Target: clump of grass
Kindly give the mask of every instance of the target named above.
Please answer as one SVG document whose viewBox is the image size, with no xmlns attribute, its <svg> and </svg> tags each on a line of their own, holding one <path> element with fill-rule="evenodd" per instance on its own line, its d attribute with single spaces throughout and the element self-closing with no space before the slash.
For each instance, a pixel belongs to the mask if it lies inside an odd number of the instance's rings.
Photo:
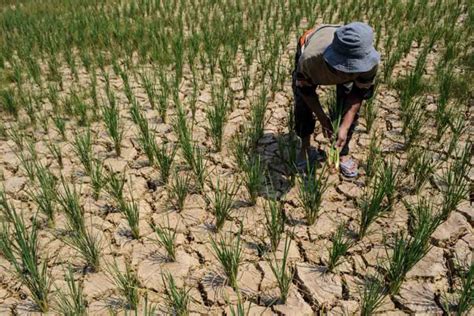
<svg viewBox="0 0 474 316">
<path fill-rule="evenodd" d="M 227 183 L 221 188 L 219 179 L 215 188 L 214 189 L 214 197 L 212 200 L 211 204 L 212 211 L 216 219 L 215 227 L 216 231 L 220 231 L 223 226 L 225 222 L 229 217 L 234 205 L 233 198 L 238 189 L 238 185 L 230 185 Z"/>
<path fill-rule="evenodd" d="M 169 217 L 168 220 L 168 226 L 164 227 L 161 225 L 151 225 L 156 234 L 158 238 L 156 240 L 159 245 L 165 248 L 167 254 L 170 261 L 176 261 L 176 226 L 174 230 L 170 227 L 169 222 Z"/>
<path fill-rule="evenodd" d="M 265 179 L 265 165 L 260 156 L 256 155 L 252 156 L 245 160 L 244 165 L 244 177 L 243 181 L 246 188 L 249 196 L 249 200 L 251 205 L 255 205 Z"/>
<path fill-rule="evenodd" d="M 417 194 L 421 191 L 426 183 L 433 174 L 436 167 L 436 163 L 433 158 L 431 152 L 425 150 L 412 147 L 408 154 L 408 163 L 409 169 L 413 175 L 414 182 L 413 186 L 414 190 Z"/>
<path fill-rule="evenodd" d="M 280 156 L 283 160 L 286 166 L 290 173 L 291 179 L 291 184 L 294 185 L 295 181 L 295 175 L 297 170 L 296 167 L 296 163 L 298 151 L 298 145 L 299 143 L 298 138 L 294 132 L 290 132 L 286 139 L 278 138 L 278 147 Z"/>
<path fill-rule="evenodd" d="M 104 169 L 103 165 L 101 161 L 95 158 L 92 162 L 92 169 L 90 174 L 92 191 L 94 200 L 96 200 L 97 201 L 103 188 L 105 187 L 107 183 L 107 179 L 105 174 L 104 173 Z"/>
<path fill-rule="evenodd" d="M 52 280 L 48 271 L 46 261 L 40 262 L 40 256 L 38 250 L 38 228 L 36 220 L 34 218 L 29 232 L 26 226 L 23 217 L 17 213 L 15 209 L 12 209 L 12 216 L 10 224 L 3 223 L 0 233 L 0 251 L 5 258 L 13 266 L 16 275 L 29 290 L 35 303 L 41 312 L 47 312 L 50 307 L 50 289 Z"/>
<path fill-rule="evenodd" d="M 0 94 L 0 99 L 2 106 L 3 110 L 10 114 L 16 118 L 18 118 L 19 109 L 19 105 L 16 99 L 15 93 L 13 89 L 11 87 L 10 89 L 6 89 L 1 91 Z"/>
<path fill-rule="evenodd" d="M 56 161 L 61 169 L 63 168 L 63 155 L 61 147 L 57 144 L 51 141 L 50 141 L 46 144 L 48 148 L 50 153 Z"/>
<path fill-rule="evenodd" d="M 68 265 L 67 273 L 65 276 L 65 280 L 67 284 L 68 289 L 67 294 L 58 289 L 57 293 L 57 311 L 63 315 L 71 316 L 76 315 L 87 315 L 87 303 L 83 292 L 83 288 L 74 278 L 74 273 L 72 267 Z"/>
<path fill-rule="evenodd" d="M 36 163 L 36 176 L 39 186 L 35 193 L 33 190 L 30 194 L 33 199 L 37 205 L 39 210 L 46 216 L 50 225 L 54 225 L 55 206 L 57 198 L 56 185 L 56 179 L 52 173 L 45 167 L 40 164 L 41 163 Z"/>
<path fill-rule="evenodd" d="M 124 186 L 126 181 L 125 177 L 125 173 L 120 173 L 110 172 L 109 176 L 107 178 L 107 184 L 106 189 L 108 194 L 110 195 L 117 205 L 119 205 L 125 201 L 124 196 Z"/>
<path fill-rule="evenodd" d="M 306 219 L 309 225 L 313 225 L 315 222 L 318 215 L 323 196 L 329 186 L 327 168 L 326 164 L 318 174 L 315 168 L 311 168 L 308 164 L 307 174 L 300 176 L 299 190 L 298 193 L 300 202 L 303 207 L 305 213 Z"/>
<path fill-rule="evenodd" d="M 344 233 L 345 229 L 344 225 L 339 225 L 337 231 L 333 234 L 332 239 L 332 246 L 329 250 L 329 258 L 327 264 L 328 271 L 333 271 L 335 267 L 342 263 L 341 262 L 342 257 L 345 256 L 348 251 L 353 244 L 353 242 L 350 238 L 346 237 Z"/>
<path fill-rule="evenodd" d="M 140 76 L 141 82 L 144 89 L 147 95 L 148 99 L 149 102 L 152 109 L 155 109 L 156 104 L 155 101 L 157 97 L 157 93 L 154 84 L 153 80 L 149 76 L 144 73 L 141 73 Z"/>
<path fill-rule="evenodd" d="M 425 120 L 425 116 L 426 112 L 423 107 L 423 99 L 419 98 L 411 102 L 407 105 L 402 117 L 402 121 L 403 125 L 401 130 L 405 140 L 405 145 L 407 149 L 417 142 L 421 135 L 421 130 L 423 126 L 423 121 Z"/>
<path fill-rule="evenodd" d="M 469 168 L 470 154 L 472 146 L 468 143 L 465 148 L 460 153 L 458 157 L 442 175 L 442 180 L 444 184 L 441 191 L 443 195 L 442 216 L 443 219 L 447 219 L 449 215 L 466 196 L 468 192 L 468 182 L 466 178 Z"/>
<path fill-rule="evenodd" d="M 452 302 L 452 309 L 449 303 L 443 303 L 444 310 L 451 316 L 450 310 L 454 309 L 454 314 L 458 316 L 464 315 L 468 315 L 472 309 L 474 305 L 474 263 L 470 262 L 468 267 L 463 267 L 457 264 L 458 269 L 457 273 L 459 277 L 459 284 L 455 288 L 455 293 L 457 294 L 457 298 L 455 302 Z"/>
<path fill-rule="evenodd" d="M 364 109 L 363 114 L 365 119 L 366 125 L 366 133 L 370 133 L 372 129 L 374 123 L 377 116 L 377 108 L 375 104 L 375 96 L 371 96 L 373 97 L 367 101 L 364 106 Z"/>
<path fill-rule="evenodd" d="M 175 131 L 178 136 L 178 142 L 182 151 L 184 159 L 185 159 L 188 165 L 192 169 L 194 169 L 194 155 L 195 157 L 194 151 L 194 147 L 192 139 L 192 134 L 187 124 L 187 120 L 184 108 L 179 102 L 176 109 L 177 113 L 177 116 L 173 126 Z"/>
<path fill-rule="evenodd" d="M 86 129 L 84 133 L 75 135 L 74 148 L 75 153 L 78 157 L 82 164 L 87 174 L 90 174 L 92 170 L 92 140 L 90 130 Z"/>
<path fill-rule="evenodd" d="M 292 282 L 294 274 L 295 273 L 288 268 L 288 256 L 291 243 L 291 239 L 287 235 L 285 239 L 285 246 L 283 252 L 283 257 L 279 266 L 275 257 L 275 263 L 270 262 L 270 266 L 273 273 L 277 281 L 280 292 L 280 300 L 282 304 L 285 304 L 287 299 Z"/>
<path fill-rule="evenodd" d="M 381 170 L 378 175 L 373 178 L 369 186 L 366 190 L 363 197 L 359 203 L 359 207 L 361 212 L 360 219 L 360 224 L 358 234 L 358 238 L 361 239 L 365 236 L 370 225 L 386 211 L 390 209 L 391 203 L 384 203 L 384 198 L 390 197 L 394 190 L 394 183 L 389 181 L 393 178 L 394 173 L 390 170 L 387 171 Z"/>
<path fill-rule="evenodd" d="M 206 163 L 204 159 L 204 154 L 202 150 L 199 146 L 196 145 L 193 150 L 194 155 L 193 160 L 193 170 L 195 182 L 196 187 L 197 191 L 202 193 L 204 190 L 208 174 L 207 171 L 206 167 Z"/>
<path fill-rule="evenodd" d="M 120 116 L 119 109 L 116 103 L 115 97 L 112 92 L 108 93 L 109 101 L 109 105 L 103 105 L 102 108 L 104 122 L 109 135 L 112 140 L 114 145 L 114 149 L 117 156 L 120 156 L 121 152 L 121 145 L 124 131 L 121 124 L 120 120 Z"/>
<path fill-rule="evenodd" d="M 124 215 L 129 225 L 131 232 L 132 237 L 135 239 L 139 239 L 140 237 L 139 220 L 139 216 L 140 214 L 138 205 L 135 201 L 132 195 L 130 203 L 128 202 L 122 201 L 119 206 L 119 207 L 121 211 Z"/>
<path fill-rule="evenodd" d="M 213 93 L 213 100 L 212 105 L 206 112 L 208 124 L 209 125 L 208 132 L 211 137 L 214 144 L 214 148 L 218 153 L 221 149 L 222 145 L 222 140 L 224 128 L 225 123 L 227 119 L 227 113 L 228 107 L 227 103 L 225 99 L 225 94 L 223 90 L 226 88 L 223 84 L 220 92 L 216 97 L 216 93 Z"/>
<path fill-rule="evenodd" d="M 171 169 L 176 152 L 176 147 L 170 145 L 164 142 L 160 146 L 156 146 L 154 150 L 154 154 L 156 158 L 156 162 L 159 167 L 161 182 L 165 184 L 168 183 L 169 178 Z"/>
<path fill-rule="evenodd" d="M 166 273 L 162 276 L 165 289 L 165 300 L 169 309 L 169 313 L 173 315 L 182 316 L 189 315 L 189 305 L 191 298 L 190 293 L 189 295 L 190 290 L 185 287 L 181 288 L 178 288 L 175 281 L 173 277 L 170 273 Z"/>
<path fill-rule="evenodd" d="M 365 165 L 365 170 L 366 176 L 369 181 L 376 173 L 380 164 L 381 160 L 380 141 L 376 134 L 374 133 L 373 133 L 369 144 L 368 153 Z"/>
<path fill-rule="evenodd" d="M 211 245 L 216 257 L 220 263 L 227 277 L 228 284 L 236 291 L 238 287 L 237 279 L 239 267 L 241 260 L 242 256 L 242 252 L 241 237 L 239 232 L 235 237 L 233 236 L 232 240 L 228 240 L 224 237 L 220 237 L 217 240 L 211 237 Z"/>
<path fill-rule="evenodd" d="M 387 292 L 385 287 L 384 282 L 377 277 L 367 277 L 365 281 L 364 286 L 361 297 L 361 302 L 360 311 L 361 315 L 366 316 L 373 315 L 376 310 L 381 306 L 383 301 L 387 295 Z"/>
<path fill-rule="evenodd" d="M 264 133 L 265 121 L 265 114 L 267 107 L 267 92 L 266 88 L 262 88 L 262 90 L 258 99 L 252 106 L 251 109 L 249 127 L 249 138 L 252 145 L 256 146 L 258 142 Z"/>
<path fill-rule="evenodd" d="M 169 198 L 171 202 L 176 209 L 176 210 L 181 211 L 184 209 L 184 204 L 186 199 L 189 192 L 189 176 L 183 176 L 177 173 L 172 184 L 169 187 Z"/>
<path fill-rule="evenodd" d="M 266 217 L 265 227 L 267 234 L 270 240 L 270 247 L 273 252 L 275 252 L 280 244 L 282 234 L 284 230 L 284 226 L 285 222 L 282 204 L 278 201 L 274 200 L 269 200 L 265 208 L 265 219 Z"/>
<path fill-rule="evenodd" d="M 115 284 L 121 294 L 125 300 L 127 308 L 133 310 L 137 310 L 139 299 L 140 282 L 136 273 L 132 268 L 129 262 L 126 259 L 125 264 L 125 268 L 123 272 L 114 260 L 114 264 L 108 265 L 108 274 L 111 279 Z"/>
<path fill-rule="evenodd" d="M 13 205 L 9 202 L 7 197 L 4 191 L 0 189 L 0 210 L 3 216 L 2 220 L 5 222 L 13 222 L 15 218 L 15 213 L 14 215 L 15 210 Z"/>
<path fill-rule="evenodd" d="M 53 122 L 57 131 L 60 135 L 63 140 L 65 140 L 67 139 L 66 134 L 66 123 L 64 119 L 59 115 L 57 115 L 53 117 Z"/>
</svg>

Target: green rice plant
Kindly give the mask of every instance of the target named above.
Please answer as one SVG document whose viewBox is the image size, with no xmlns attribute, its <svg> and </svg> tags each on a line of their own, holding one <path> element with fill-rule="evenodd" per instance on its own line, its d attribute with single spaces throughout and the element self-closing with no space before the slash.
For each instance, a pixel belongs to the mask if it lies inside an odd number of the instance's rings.
<svg viewBox="0 0 474 316">
<path fill-rule="evenodd" d="M 469 315 L 469 313 L 472 309 L 474 305 L 474 263 L 466 263 L 470 266 L 466 267 L 459 267 L 458 272 L 460 283 L 455 287 L 455 292 L 457 296 L 456 302 L 453 302 L 454 308 L 454 312 L 453 314 L 458 316 L 465 315 Z M 450 311 L 451 309 L 448 302 L 448 304 L 444 304 L 444 310 L 450 315 L 451 315 Z M 456 265 L 459 266 L 459 264 Z"/>
<path fill-rule="evenodd" d="M 267 107 L 267 92 L 266 88 L 262 88 L 260 95 L 257 101 L 252 106 L 250 110 L 249 135 L 250 141 L 251 139 L 251 143 L 255 148 L 260 138 L 264 135 L 265 119 L 265 114 Z"/>
<path fill-rule="evenodd" d="M 177 117 L 174 123 L 174 128 L 175 132 L 178 136 L 178 141 L 182 151 L 184 158 L 191 169 L 193 169 L 194 165 L 194 158 L 195 154 L 194 151 L 194 147 L 192 139 L 192 134 L 187 124 L 187 119 L 185 114 L 184 109 L 181 104 L 178 104 L 176 109 L 177 113 Z"/>
<path fill-rule="evenodd" d="M 4 222 L 13 222 L 15 219 L 15 210 L 13 205 L 9 202 L 5 192 L 2 190 L 0 190 L 0 210 L 3 217 L 2 220 Z"/>
<path fill-rule="evenodd" d="M 336 147 L 336 145 L 337 139 L 334 137 L 329 147 L 328 152 L 328 157 L 327 161 L 329 166 L 333 169 L 335 170 L 339 170 L 340 162 L 340 149 Z M 339 130 L 342 119 L 342 114 L 338 114 L 338 115 L 337 119 L 333 120 L 331 123 L 332 127 L 333 135 L 338 135 Z M 335 103 L 331 103 L 329 104 L 333 104 Z"/>
<path fill-rule="evenodd" d="M 13 208 L 12 215 L 12 221 L 8 224 L 4 222 L 0 231 L 0 251 L 4 258 L 10 263 L 14 270 L 16 275 L 22 283 L 30 291 L 33 300 L 41 312 L 47 312 L 50 307 L 50 289 L 52 282 L 50 274 L 48 270 L 46 261 L 40 262 L 40 256 L 38 250 L 38 226 L 35 218 L 33 221 L 30 230 L 28 230 L 25 223 L 22 215 L 19 215 Z"/>
<path fill-rule="evenodd" d="M 226 182 L 224 186 L 220 187 L 220 181 L 218 178 L 216 186 L 214 189 L 214 198 L 211 200 L 210 198 L 212 211 L 216 219 L 215 226 L 216 231 L 220 231 L 223 226 L 225 222 L 229 217 L 231 213 L 234 206 L 233 199 L 237 191 L 239 186 L 234 183 L 233 186 Z"/>
<path fill-rule="evenodd" d="M 399 183 L 399 178 L 400 166 L 395 164 L 392 159 L 389 161 L 385 161 L 382 168 L 379 171 L 381 179 L 381 185 L 384 190 L 384 194 L 387 200 L 387 205 L 388 209 L 391 209 L 394 203 L 396 196 L 395 197 Z"/>
<path fill-rule="evenodd" d="M 212 105 L 206 111 L 206 115 L 209 127 L 208 132 L 213 142 L 215 150 L 218 152 L 221 150 L 222 145 L 222 141 L 225 123 L 227 120 L 228 105 L 225 99 L 225 87 L 223 84 L 220 93 L 212 93 Z"/>
<path fill-rule="evenodd" d="M 155 86 L 154 88 L 154 83 L 151 78 L 144 73 L 140 73 L 140 77 L 142 85 L 147 95 L 151 108 L 154 110 L 156 106 L 155 100 L 157 99 L 157 94 Z"/>
<path fill-rule="evenodd" d="M 68 225 L 71 231 L 77 232 L 81 232 L 81 233 L 85 231 L 84 212 L 83 207 L 80 202 L 80 196 L 76 189 L 76 188 L 73 184 L 72 188 L 66 184 L 64 178 L 62 178 L 62 192 L 59 192 L 57 197 L 60 205 L 62 209 L 66 216 Z"/>
<path fill-rule="evenodd" d="M 342 257 L 346 255 L 346 254 L 353 244 L 352 240 L 346 236 L 344 232 L 345 228 L 343 224 L 338 226 L 338 227 L 336 232 L 332 236 L 332 246 L 329 250 L 329 256 L 327 266 L 328 271 L 332 272 L 341 262 Z"/>
<path fill-rule="evenodd" d="M 383 301 L 387 295 L 387 291 L 383 281 L 380 280 L 379 277 L 371 276 L 366 278 L 363 290 L 361 294 L 361 298 L 360 315 L 364 316 L 368 316 L 373 315 L 378 308 L 382 305 Z"/>
<path fill-rule="evenodd" d="M 386 211 L 390 208 L 386 204 L 385 206 L 383 202 L 386 195 L 386 189 L 384 180 L 380 174 L 372 179 L 361 200 L 358 204 L 361 212 L 360 215 L 360 224 L 359 228 L 358 235 L 359 240 L 365 236 L 370 225 L 379 217 Z"/>
<path fill-rule="evenodd" d="M 154 149 L 154 155 L 156 158 L 156 164 L 158 165 L 160 174 L 161 182 L 164 184 L 168 183 L 169 177 L 171 172 L 171 168 L 173 164 L 174 158 L 176 154 L 176 146 L 170 146 L 167 142 L 162 142 L 161 146 L 156 146 Z"/>
<path fill-rule="evenodd" d="M 231 240 L 221 236 L 218 240 L 211 237 L 211 245 L 215 255 L 222 267 L 225 274 L 226 274 L 228 283 L 234 290 L 238 289 L 237 279 L 239 267 L 242 257 L 242 253 L 241 236 L 239 232 L 236 236 L 232 236 Z"/>
<path fill-rule="evenodd" d="M 365 131 L 368 135 L 372 129 L 374 123 L 377 117 L 377 108 L 375 104 L 375 96 L 374 96 L 366 102 L 364 108 L 363 114 L 365 121 L 366 125 L 366 129 Z"/>
<path fill-rule="evenodd" d="M 187 196 L 189 192 L 189 176 L 182 176 L 176 173 L 173 183 L 169 187 L 169 198 L 176 210 L 181 211 L 184 209 L 184 204 Z"/>
<path fill-rule="evenodd" d="M 35 175 L 37 156 L 36 151 L 32 142 L 28 141 L 27 146 L 28 146 L 27 151 L 28 151 L 27 155 L 24 151 L 20 151 L 16 153 L 17 157 L 20 162 L 21 165 L 24 170 L 30 181 L 34 181 L 36 174 Z"/>
<path fill-rule="evenodd" d="M 365 171 L 368 182 L 377 172 L 381 162 L 380 140 L 375 133 L 373 133 L 370 140 L 367 157 L 365 165 Z"/>
<path fill-rule="evenodd" d="M 99 159 L 96 159 L 92 160 L 92 167 L 90 175 L 93 199 L 97 201 L 103 188 L 106 186 L 107 182 L 107 178 L 105 174 L 104 173 L 104 167 L 102 163 Z"/>
<path fill-rule="evenodd" d="M 74 144 L 74 152 L 78 157 L 82 164 L 85 170 L 86 174 L 90 174 L 92 170 L 92 160 L 93 162 L 92 153 L 92 139 L 90 130 L 86 129 L 82 134 L 76 134 Z"/>
<path fill-rule="evenodd" d="M 138 205 L 133 198 L 133 195 L 131 195 L 131 201 L 129 202 L 122 201 L 119 206 L 120 211 L 122 212 L 126 219 L 129 225 L 131 232 L 132 237 L 135 239 L 139 239 L 140 237 L 139 220 L 140 214 Z"/>
<path fill-rule="evenodd" d="M 76 231 L 69 225 L 69 235 L 64 238 L 64 242 L 77 251 L 82 256 L 86 263 L 88 268 L 93 272 L 96 272 L 100 270 L 100 261 L 101 251 L 99 235 L 95 235 L 90 231 L 88 231 L 85 227 L 81 230 Z"/>
<path fill-rule="evenodd" d="M 36 176 L 39 185 L 37 190 L 33 191 L 30 191 L 30 195 L 35 203 L 37 204 L 38 210 L 42 212 L 47 217 L 49 226 L 54 226 L 54 217 L 55 213 L 57 196 L 56 185 L 56 179 L 52 173 L 45 167 L 38 162 L 36 165 Z"/>
<path fill-rule="evenodd" d="M 158 110 L 160 117 L 163 122 L 166 122 L 168 105 L 168 101 L 170 93 L 170 89 L 169 84 L 164 71 L 160 71 L 159 76 L 160 88 L 158 96 Z"/>
<path fill-rule="evenodd" d="M 270 266 L 273 273 L 277 281 L 280 292 L 280 303 L 285 304 L 287 299 L 294 275 L 294 273 L 288 266 L 288 257 L 291 241 L 287 233 L 285 240 L 285 246 L 283 252 L 283 257 L 279 265 L 275 256 L 275 263 L 270 262 Z"/>
<path fill-rule="evenodd" d="M 26 139 L 27 138 L 23 130 L 22 130 L 17 126 L 12 126 L 6 133 L 9 139 L 11 139 L 15 144 L 17 146 L 19 151 L 20 151 L 24 150 Z"/>
<path fill-rule="evenodd" d="M 114 143 L 114 149 L 118 157 L 121 153 L 121 145 L 123 137 L 124 131 L 120 120 L 120 116 L 119 109 L 117 105 L 115 99 L 115 95 L 114 97 L 112 93 L 109 101 L 109 105 L 102 105 L 102 112 L 105 125 L 109 135 Z"/>
<path fill-rule="evenodd" d="M 84 295 L 82 286 L 79 282 L 74 279 L 74 272 L 71 266 L 69 265 L 65 276 L 65 280 L 67 285 L 68 291 L 66 293 L 59 289 L 57 289 L 57 296 L 56 300 L 57 304 L 56 311 L 64 315 L 69 316 L 73 316 L 78 315 L 83 316 L 87 315 L 87 302 Z"/>
<path fill-rule="evenodd" d="M 427 150 L 412 148 L 408 154 L 408 161 L 411 166 L 410 170 L 413 175 L 414 181 L 413 187 L 415 192 L 419 194 L 428 180 L 434 173 L 436 167 L 436 163 L 433 158 L 431 152 Z"/>
<path fill-rule="evenodd" d="M 63 140 L 65 140 L 67 139 L 66 134 L 66 124 L 64 119 L 58 114 L 59 115 L 57 115 L 53 117 L 53 122 L 57 131 L 61 136 Z"/>
<path fill-rule="evenodd" d="M 59 108 L 59 91 L 57 85 L 50 83 L 48 83 L 48 88 L 47 97 L 50 102 L 52 105 L 54 112 L 58 113 Z"/>
<path fill-rule="evenodd" d="M 270 240 L 270 248 L 274 253 L 277 249 L 281 240 L 281 236 L 284 230 L 285 221 L 284 214 L 283 205 L 278 201 L 271 199 L 267 203 L 265 209 L 264 208 L 266 218 L 265 227 L 267 234 Z"/>
<path fill-rule="evenodd" d="M 287 168 L 290 171 L 291 183 L 293 186 L 295 182 L 295 174 L 297 173 L 296 164 L 298 152 L 299 142 L 298 138 L 294 132 L 289 132 L 287 139 L 278 138 L 278 147 L 280 156 L 283 160 Z"/>
<path fill-rule="evenodd" d="M 50 140 L 46 144 L 50 153 L 56 161 L 61 169 L 63 168 L 63 155 L 61 147 L 55 142 L 54 142 Z"/>
<path fill-rule="evenodd" d="M 0 101 L 2 106 L 2 110 L 12 115 L 16 118 L 18 118 L 19 109 L 19 105 L 16 99 L 15 93 L 13 89 L 11 88 L 9 89 L 5 89 L 0 92 Z"/>
<path fill-rule="evenodd" d="M 241 293 L 241 292 L 239 289 L 237 292 L 237 304 L 234 309 L 234 307 L 233 306 L 229 306 L 230 308 L 230 315 L 235 316 L 248 316 L 250 315 L 250 311 L 251 305 L 250 303 L 247 309 L 244 304 L 246 302 L 242 300 Z"/>
<path fill-rule="evenodd" d="M 38 110 L 36 105 L 33 101 L 33 98 L 29 92 L 27 96 L 22 96 L 21 99 L 21 105 L 25 110 L 29 118 L 32 125 L 35 126 L 37 121 L 37 112 Z"/>
<path fill-rule="evenodd" d="M 450 125 L 451 133 L 452 131 L 450 142 L 449 140 L 449 145 L 446 153 L 448 157 L 452 155 L 455 151 L 457 147 L 460 138 L 465 132 L 467 128 L 465 115 L 459 114 L 453 114 L 453 116 Z"/>
<path fill-rule="evenodd" d="M 257 198 L 260 192 L 265 179 L 265 172 L 266 168 L 259 155 L 251 156 L 245 163 L 244 168 L 244 174 L 243 181 L 249 195 L 249 201 L 251 205 L 255 205 L 257 201 Z"/>
<path fill-rule="evenodd" d="M 193 165 L 192 163 L 194 177 L 196 184 L 196 188 L 199 192 L 203 192 L 208 174 L 207 171 L 206 167 L 206 163 L 204 160 L 204 154 L 201 148 L 197 145 L 195 145 L 193 151 L 194 155 L 193 160 Z"/>
<path fill-rule="evenodd" d="M 232 139 L 232 153 L 240 170 L 246 170 L 248 163 L 249 158 L 250 160 L 251 151 L 248 137 L 242 133 L 237 133 Z"/>
<path fill-rule="evenodd" d="M 402 135 L 404 136 L 406 149 L 415 144 L 421 135 L 421 130 L 423 126 L 423 122 L 425 121 L 426 112 L 423 106 L 424 99 L 419 98 L 409 104 L 403 113 L 402 120 L 403 125 L 402 128 Z"/>
<path fill-rule="evenodd" d="M 414 236 L 408 236 L 404 233 L 396 234 L 394 238 L 393 247 L 391 257 L 389 254 L 388 248 L 386 248 L 387 256 L 389 258 L 385 267 L 386 273 L 386 278 L 389 292 L 394 295 L 398 293 L 400 287 L 406 275 L 413 266 L 426 255 L 430 248 L 429 239 L 430 235 L 426 235 L 427 231 L 424 230 L 426 223 L 418 223 L 418 227 L 415 227 Z"/>
<path fill-rule="evenodd" d="M 329 180 L 328 182 L 329 175 L 326 163 L 318 174 L 315 168 L 311 168 L 308 163 L 307 174 L 299 176 L 299 183 L 298 192 L 299 200 L 303 208 L 308 225 L 313 225 L 317 218 L 324 193 L 325 193 L 329 186 Z"/>
<path fill-rule="evenodd" d="M 445 170 L 441 178 L 444 185 L 442 186 L 441 191 L 443 199 L 442 206 L 442 218 L 447 219 L 449 215 L 466 196 L 469 191 L 469 184 L 466 175 L 468 174 L 471 149 L 471 144 L 468 143 L 460 153 L 457 159 L 455 159 L 448 169 Z"/>
<path fill-rule="evenodd" d="M 174 279 L 171 273 L 166 273 L 162 275 L 163 282 L 165 289 L 165 301 L 169 309 L 169 314 L 180 316 L 185 316 L 189 315 L 189 306 L 191 299 L 190 290 L 185 287 L 181 288 L 178 288 Z"/>
<path fill-rule="evenodd" d="M 158 238 L 156 239 L 157 243 L 165 249 L 167 253 L 168 257 L 170 261 L 175 262 L 176 260 L 176 226 L 174 230 L 170 226 L 169 222 L 169 218 L 167 218 L 168 223 L 169 224 L 165 227 L 159 224 L 157 225 L 150 225 L 155 232 Z"/>
<path fill-rule="evenodd" d="M 117 205 L 121 205 L 125 200 L 123 191 L 126 180 L 125 177 L 125 173 L 118 173 L 110 172 L 107 178 L 107 182 L 106 189 L 107 192 Z"/>
<path fill-rule="evenodd" d="M 108 276 L 114 283 L 125 300 L 126 305 L 126 309 L 137 310 L 139 299 L 139 293 L 141 285 L 136 272 L 132 268 L 130 263 L 125 259 L 125 268 L 123 272 L 120 268 L 114 259 L 114 264 L 109 264 L 107 267 Z"/>
</svg>

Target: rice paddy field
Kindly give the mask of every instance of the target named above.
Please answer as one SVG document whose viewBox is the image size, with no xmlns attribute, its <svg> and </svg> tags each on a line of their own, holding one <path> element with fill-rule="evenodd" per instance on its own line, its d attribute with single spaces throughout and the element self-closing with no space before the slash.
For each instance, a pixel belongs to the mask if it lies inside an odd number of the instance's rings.
<svg viewBox="0 0 474 316">
<path fill-rule="evenodd" d="M 111 315 L 470 315 L 474 300 L 472 172 L 473 44 L 474 6 L 472 0 L 347 0 L 138 0 L 134 1 L 60 0 L 1 0 L 0 5 L 0 314 Z M 306 30 L 320 23 L 341 24 L 362 20 L 374 28 L 376 49 L 382 54 L 375 97 L 363 104 L 350 152 L 359 162 L 359 177 L 351 180 L 342 177 L 324 162 L 303 176 L 294 169 L 300 141 L 293 131 L 293 98 L 291 82 L 297 38 Z M 324 107 L 333 105 L 334 87 L 321 87 L 317 89 Z M 331 150 L 318 125 L 313 141 L 325 151 Z"/>
</svg>

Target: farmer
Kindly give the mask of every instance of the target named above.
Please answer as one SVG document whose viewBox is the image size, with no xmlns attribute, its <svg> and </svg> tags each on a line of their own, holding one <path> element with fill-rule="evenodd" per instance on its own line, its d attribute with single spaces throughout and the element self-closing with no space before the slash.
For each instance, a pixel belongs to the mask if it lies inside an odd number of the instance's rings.
<svg viewBox="0 0 474 316">
<path fill-rule="evenodd" d="M 358 117 L 358 112 L 363 101 L 371 98 L 374 93 L 374 81 L 380 59 L 380 55 L 373 46 L 373 31 L 366 23 L 356 22 L 344 26 L 330 25 L 322 25 L 305 32 L 298 42 L 293 75 L 293 87 L 295 102 L 295 131 L 302 141 L 301 150 L 297 159 L 297 167 L 301 170 L 305 170 L 306 166 L 324 158 L 321 153 L 311 147 L 311 136 L 315 128 L 315 120 L 313 113 L 320 123 L 325 136 L 334 140 L 336 149 L 340 152 L 340 172 L 347 177 L 356 177 L 358 173 L 358 166 L 356 161 L 349 156 L 349 145 Z M 320 85 L 336 85 L 336 105 L 330 109 L 328 117 L 321 106 L 316 89 Z M 340 125 L 336 131 L 333 126 Z"/>
</svg>

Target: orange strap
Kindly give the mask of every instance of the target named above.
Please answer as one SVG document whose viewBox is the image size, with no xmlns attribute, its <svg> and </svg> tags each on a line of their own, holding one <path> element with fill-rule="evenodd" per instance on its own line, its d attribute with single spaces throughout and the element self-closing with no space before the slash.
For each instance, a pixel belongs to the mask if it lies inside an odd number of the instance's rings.
<svg viewBox="0 0 474 316">
<path fill-rule="evenodd" d="M 315 28 L 311 28 L 313 29 L 306 30 L 302 36 L 300 37 L 299 42 L 299 43 L 301 47 L 305 45 L 306 40 L 307 36 L 311 34 L 311 33 L 315 31 Z"/>
</svg>

